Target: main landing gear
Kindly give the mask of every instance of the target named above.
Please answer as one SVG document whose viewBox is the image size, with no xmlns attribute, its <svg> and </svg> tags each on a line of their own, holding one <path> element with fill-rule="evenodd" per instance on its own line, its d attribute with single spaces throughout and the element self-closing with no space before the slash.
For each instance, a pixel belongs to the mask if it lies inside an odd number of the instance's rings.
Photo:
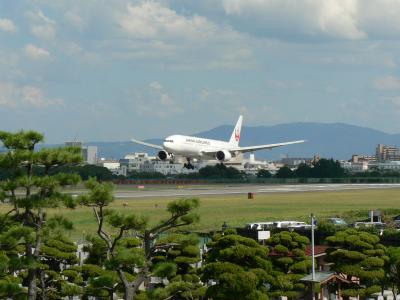
<svg viewBox="0 0 400 300">
<path fill-rule="evenodd" d="M 184 168 L 191 169 L 192 169 L 193 171 L 194 167 L 191 163 L 189 158 L 187 158 L 187 163 L 184 164 Z"/>
</svg>

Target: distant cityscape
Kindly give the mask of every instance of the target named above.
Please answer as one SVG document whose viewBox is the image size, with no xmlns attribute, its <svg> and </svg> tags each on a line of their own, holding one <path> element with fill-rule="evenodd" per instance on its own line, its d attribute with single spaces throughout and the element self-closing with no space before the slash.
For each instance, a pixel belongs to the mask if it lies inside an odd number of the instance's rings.
<svg viewBox="0 0 400 300">
<path fill-rule="evenodd" d="M 98 157 L 98 146 L 86 146 L 83 142 L 65 142 L 66 146 L 81 147 L 83 159 L 86 164 L 102 166 L 108 169 L 115 175 L 127 176 L 130 172 L 147 173 L 160 173 L 167 176 L 172 175 L 195 173 L 204 167 L 218 164 L 219 160 L 198 160 L 193 162 L 194 169 L 188 169 L 184 168 L 185 158 L 178 157 L 171 161 L 162 161 L 157 156 L 153 156 L 145 152 L 138 152 L 127 154 L 122 158 L 112 158 Z M 357 173 L 375 170 L 380 171 L 400 171 L 400 148 L 382 144 L 378 144 L 373 155 L 363 154 L 355 154 L 348 160 L 339 160 L 342 167 L 349 173 Z M 289 157 L 287 156 L 276 161 L 258 160 L 252 152 L 248 158 L 240 156 L 230 161 L 223 163 L 227 166 L 233 167 L 249 175 L 255 175 L 261 170 L 268 170 L 271 174 L 275 174 L 281 167 L 287 166 L 294 171 L 301 164 L 306 164 L 311 165 L 320 159 L 319 155 L 315 154 L 313 158 L 299 157 Z"/>
</svg>

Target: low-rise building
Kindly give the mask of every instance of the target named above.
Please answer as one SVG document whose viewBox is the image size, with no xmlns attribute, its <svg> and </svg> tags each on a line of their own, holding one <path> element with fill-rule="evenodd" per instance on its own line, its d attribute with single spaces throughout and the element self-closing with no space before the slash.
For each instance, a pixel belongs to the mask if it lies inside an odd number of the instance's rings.
<svg viewBox="0 0 400 300">
<path fill-rule="evenodd" d="M 386 171 L 400 171 L 400 161 L 386 161 L 382 162 L 371 162 L 368 164 L 368 168 L 371 170 Z"/>
<path fill-rule="evenodd" d="M 119 161 L 113 159 L 109 159 L 101 158 L 98 163 L 98 165 L 106 168 L 111 171 L 114 175 L 119 175 L 126 176 L 127 174 L 127 168 L 124 166 L 121 167 L 121 165 Z"/>
<path fill-rule="evenodd" d="M 281 159 L 280 163 L 287 166 L 292 169 L 295 168 L 296 168 L 301 164 L 311 164 L 314 160 L 314 158 L 310 158 L 292 157 L 286 157 Z"/>
<path fill-rule="evenodd" d="M 342 168 L 351 173 L 356 173 L 363 172 L 367 171 L 369 167 L 369 163 L 367 161 L 355 162 L 351 162 L 344 161 L 340 162 Z"/>
<path fill-rule="evenodd" d="M 157 158 L 154 156 L 150 156 L 146 153 L 132 153 L 134 154 L 129 154 L 124 157 L 124 158 L 119 160 L 119 162 L 121 166 L 125 166 L 128 172 L 135 171 L 140 173 L 141 165 L 149 161 L 154 160 Z"/>
<path fill-rule="evenodd" d="M 196 167 L 196 165 L 194 169 L 188 169 L 184 168 L 184 164 L 182 163 L 178 163 L 167 161 L 163 161 L 156 159 L 148 161 L 146 161 L 140 165 L 140 172 L 155 173 L 160 173 L 166 175 L 171 175 L 184 174 L 196 172 L 199 170 Z"/>
<path fill-rule="evenodd" d="M 365 162 L 369 162 L 376 161 L 376 156 L 374 155 L 363 155 L 353 154 L 350 162 L 354 163 Z"/>
<path fill-rule="evenodd" d="M 254 153 L 250 154 L 249 159 L 245 159 L 242 164 L 242 168 L 245 173 L 249 175 L 257 175 L 257 173 L 261 170 L 268 170 L 271 174 L 275 174 L 279 169 L 280 168 L 277 168 L 275 164 L 264 160 L 256 160 Z"/>
</svg>

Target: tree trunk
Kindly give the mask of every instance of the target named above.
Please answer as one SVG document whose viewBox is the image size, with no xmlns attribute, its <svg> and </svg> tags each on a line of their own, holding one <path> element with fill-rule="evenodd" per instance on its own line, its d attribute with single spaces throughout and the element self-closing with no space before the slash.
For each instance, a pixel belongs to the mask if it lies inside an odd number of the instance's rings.
<svg viewBox="0 0 400 300">
<path fill-rule="evenodd" d="M 36 300 L 37 296 L 36 276 L 36 270 L 34 269 L 29 269 L 28 272 L 28 300 Z"/>
<path fill-rule="evenodd" d="M 145 256 L 148 260 L 150 258 L 151 252 L 151 239 L 150 232 L 147 230 L 145 230 L 144 233 L 144 244 Z"/>
<path fill-rule="evenodd" d="M 36 262 L 39 256 L 41 249 L 42 240 L 41 233 L 41 228 L 43 221 L 43 213 L 42 208 L 39 208 L 38 217 L 39 215 L 39 227 L 36 231 L 35 249 L 33 255 L 32 252 L 32 247 L 33 246 L 29 245 L 26 247 L 27 251 L 27 257 L 29 257 L 34 258 L 35 262 Z M 28 274 L 28 300 L 36 300 L 37 296 L 37 283 L 36 283 L 38 272 L 38 268 L 34 268 L 36 269 L 29 269 Z M 43 292 L 42 293 L 43 295 L 47 292 L 45 291 L 46 287 L 44 285 L 42 288 Z M 43 298 L 41 299 L 45 299 L 47 298 Z"/>
<path fill-rule="evenodd" d="M 28 300 L 36 300 L 37 294 L 36 275 L 37 277 L 36 270 L 36 269 L 29 268 L 28 270 L 28 274 L 27 278 L 28 282 Z M 26 255 L 28 259 L 28 261 L 33 258 L 32 250 L 33 248 L 31 244 L 29 243 L 27 243 L 26 248 Z"/>
<path fill-rule="evenodd" d="M 41 292 L 42 290 L 41 296 L 41 300 L 45 300 L 49 299 L 47 297 L 47 292 L 45 278 L 45 274 L 44 270 L 40 270 L 39 273 L 40 271 Z"/>
<path fill-rule="evenodd" d="M 135 297 L 135 292 L 134 288 L 130 285 L 126 285 L 125 287 L 125 291 L 124 300 L 133 300 Z"/>
</svg>

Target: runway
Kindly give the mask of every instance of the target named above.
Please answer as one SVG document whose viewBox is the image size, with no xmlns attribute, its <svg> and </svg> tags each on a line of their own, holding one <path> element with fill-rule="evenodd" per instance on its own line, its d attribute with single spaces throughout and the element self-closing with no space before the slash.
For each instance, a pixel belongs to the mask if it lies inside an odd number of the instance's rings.
<svg viewBox="0 0 400 300">
<path fill-rule="evenodd" d="M 119 199 L 140 198 L 153 197 L 151 198 L 166 197 L 183 197 L 206 196 L 231 195 L 242 194 L 244 195 L 250 192 L 257 194 L 280 193 L 309 192 L 336 191 L 356 190 L 377 189 L 400 189 L 400 184 L 304 184 L 282 185 L 253 185 L 239 184 L 237 185 L 225 185 L 191 186 L 187 187 L 183 186 L 179 187 L 163 186 L 152 187 L 150 186 L 139 189 L 135 186 L 121 188 L 117 188 L 114 193 L 115 198 Z"/>
</svg>

